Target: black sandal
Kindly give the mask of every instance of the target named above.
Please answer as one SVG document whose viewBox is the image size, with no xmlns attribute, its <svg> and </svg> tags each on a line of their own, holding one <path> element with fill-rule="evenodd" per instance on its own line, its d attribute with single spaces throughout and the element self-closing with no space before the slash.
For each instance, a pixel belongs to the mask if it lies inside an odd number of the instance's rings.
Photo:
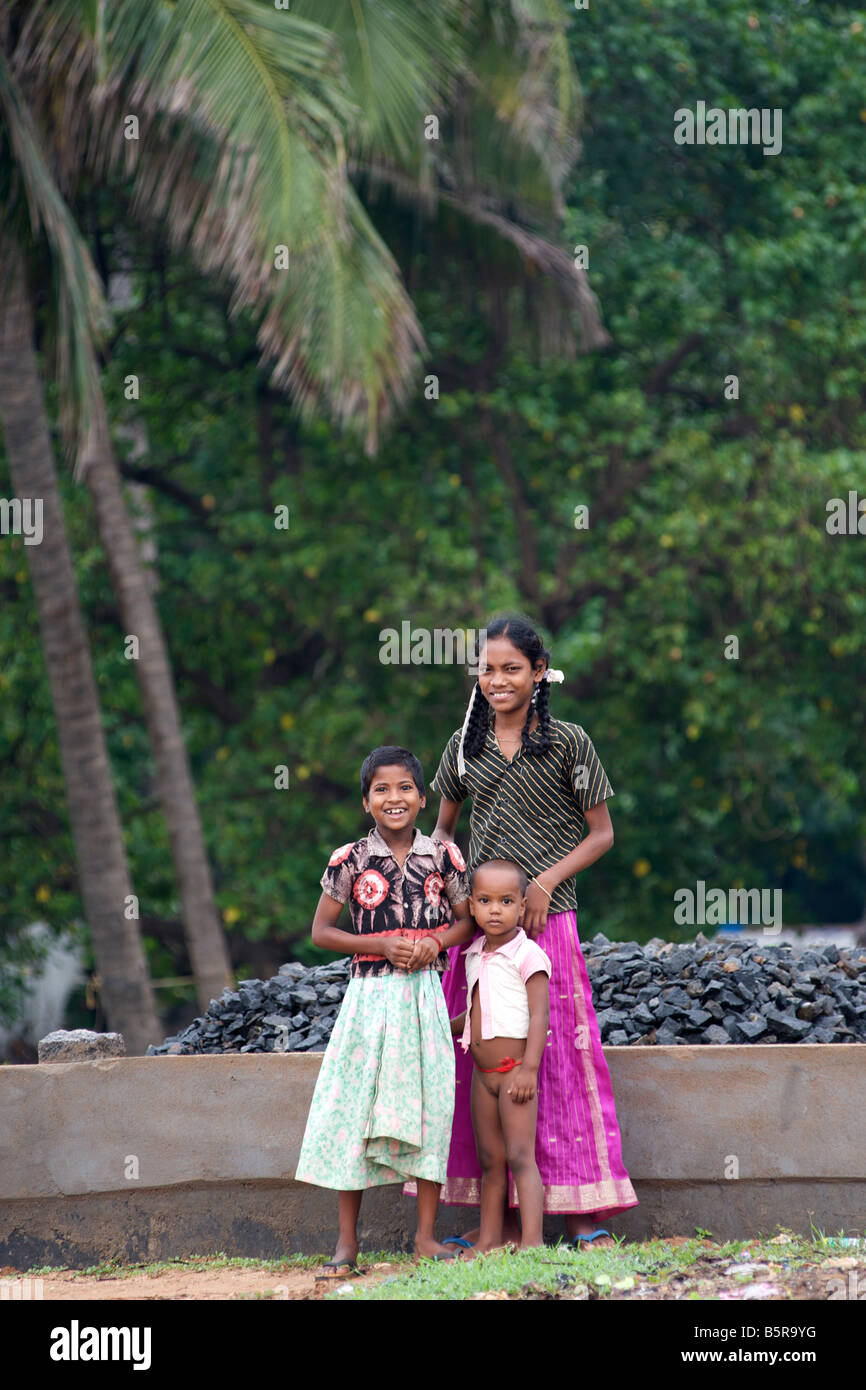
<svg viewBox="0 0 866 1390">
<path fill-rule="evenodd" d="M 321 1273 L 317 1271 L 316 1280 L 331 1281 L 360 1275 L 362 1271 L 354 1261 L 345 1260 L 327 1262 L 320 1266 Z"/>
</svg>

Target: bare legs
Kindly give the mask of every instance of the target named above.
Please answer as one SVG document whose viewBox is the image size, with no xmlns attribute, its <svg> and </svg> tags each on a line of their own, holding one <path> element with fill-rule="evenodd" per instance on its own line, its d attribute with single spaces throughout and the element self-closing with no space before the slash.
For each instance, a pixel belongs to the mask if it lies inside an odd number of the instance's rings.
<svg viewBox="0 0 866 1390">
<path fill-rule="evenodd" d="M 454 1251 L 436 1241 L 434 1229 L 438 1208 L 441 1185 L 428 1180 L 417 1179 L 417 1191 L 418 1223 L 414 1245 L 417 1255 L 432 1258 L 454 1258 Z"/>
<path fill-rule="evenodd" d="M 513 1103 L 502 1083 L 507 1076 L 483 1077 L 474 1069 L 471 1096 L 473 1122 L 482 1174 L 481 1226 L 464 1234 L 479 1254 L 510 1241 L 526 1247 L 542 1245 L 543 1189 L 535 1160 L 535 1140 L 537 1100 L 520 1105 Z M 564 1217 L 568 1239 L 591 1234 L 602 1223 L 591 1213 L 568 1213 Z M 511 1167 L 518 1193 L 521 1228 L 514 1210 L 508 1206 L 506 1165 Z M 610 1236 L 594 1240 L 592 1248 L 610 1248 L 616 1244 Z"/>
<path fill-rule="evenodd" d="M 418 1223 L 414 1245 L 418 1255 L 432 1258 L 437 1255 L 446 1258 L 453 1258 L 453 1251 L 435 1240 L 434 1229 L 438 1208 L 441 1185 L 428 1180 L 418 1179 Z M 358 1252 L 357 1228 L 363 1191 L 339 1191 L 338 1205 L 339 1234 L 336 1249 L 331 1263 L 337 1266 L 355 1264 Z"/>
<path fill-rule="evenodd" d="M 513 1101 L 507 1090 L 507 1074 L 486 1076 L 475 1069 L 472 1077 L 471 1104 L 479 1160 L 482 1170 L 481 1195 L 481 1223 L 474 1253 L 483 1253 L 501 1246 L 504 1240 L 504 1213 L 507 1201 L 507 1167 L 511 1169 L 517 1189 L 522 1228 L 521 1249 L 542 1245 L 543 1189 L 535 1158 L 535 1139 L 537 1112 L 537 1094 L 532 1100 L 519 1104 Z"/>
<path fill-rule="evenodd" d="M 331 1263 L 338 1266 L 345 1264 L 353 1265 L 357 1258 L 358 1250 L 357 1227 L 363 1191 L 339 1191 L 338 1198 L 338 1209 L 339 1231 L 336 1249 Z"/>
</svg>

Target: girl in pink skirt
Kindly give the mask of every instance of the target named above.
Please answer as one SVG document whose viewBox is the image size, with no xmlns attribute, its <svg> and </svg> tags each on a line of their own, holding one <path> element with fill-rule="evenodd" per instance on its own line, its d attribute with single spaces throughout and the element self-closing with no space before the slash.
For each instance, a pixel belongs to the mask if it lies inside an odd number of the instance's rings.
<svg viewBox="0 0 866 1390">
<path fill-rule="evenodd" d="M 551 959 L 550 1031 L 539 1070 L 536 1156 L 544 1190 L 544 1212 L 563 1214 L 572 1243 L 614 1243 L 600 1222 L 638 1204 L 624 1163 L 612 1089 L 578 935 L 574 877 L 610 849 L 614 837 L 606 801 L 614 793 L 589 737 L 581 726 L 553 719 L 549 711 L 550 681 L 562 681 L 562 673 L 549 668 L 550 655 L 535 630 L 522 618 L 508 616 L 490 621 L 479 657 L 479 673 L 463 725 L 449 739 L 432 786 L 442 797 L 434 838 L 453 839 L 463 800 L 472 797 L 469 868 L 491 859 L 510 859 L 520 864 L 530 878 L 522 926 Z M 469 1109 L 472 1061 L 456 1050 L 456 1101 L 447 1177 L 440 1200 L 447 1205 L 477 1205 L 480 1197 L 480 1173 Z M 454 947 L 443 983 L 450 1016 L 458 1015 L 465 1007 L 466 983 L 462 950 Z M 517 1207 L 514 1180 L 509 1183 L 508 1206 Z"/>
</svg>

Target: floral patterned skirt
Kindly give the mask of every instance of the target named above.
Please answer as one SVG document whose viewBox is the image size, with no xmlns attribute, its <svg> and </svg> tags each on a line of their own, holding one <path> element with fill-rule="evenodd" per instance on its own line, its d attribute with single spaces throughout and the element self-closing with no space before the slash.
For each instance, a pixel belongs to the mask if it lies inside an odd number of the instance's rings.
<svg viewBox="0 0 866 1390">
<path fill-rule="evenodd" d="M 440 975 L 430 968 L 411 973 L 397 972 L 351 979 L 319 1072 L 295 1176 L 296 1180 L 348 1192 L 419 1177 L 440 1183 L 446 1178 L 455 1096 L 455 1055 Z"/>
</svg>

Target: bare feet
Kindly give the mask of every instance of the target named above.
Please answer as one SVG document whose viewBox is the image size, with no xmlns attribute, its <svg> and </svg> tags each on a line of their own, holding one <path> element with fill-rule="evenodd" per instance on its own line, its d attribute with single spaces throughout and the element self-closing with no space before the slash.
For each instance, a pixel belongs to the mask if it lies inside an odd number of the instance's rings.
<svg viewBox="0 0 866 1390">
<path fill-rule="evenodd" d="M 431 1259 L 450 1260 L 455 1259 L 455 1252 L 453 1247 L 443 1245 L 432 1238 L 423 1238 L 416 1235 L 414 1243 L 414 1248 L 417 1256 Z"/>
<path fill-rule="evenodd" d="M 503 1222 L 503 1239 L 505 1243 L 519 1245 L 522 1237 L 521 1228 L 516 1213 L 513 1209 L 508 1209 Z M 471 1245 L 476 1246 L 480 1236 L 480 1227 L 475 1227 L 470 1231 L 462 1234 L 462 1239 L 468 1241 Z"/>
</svg>

